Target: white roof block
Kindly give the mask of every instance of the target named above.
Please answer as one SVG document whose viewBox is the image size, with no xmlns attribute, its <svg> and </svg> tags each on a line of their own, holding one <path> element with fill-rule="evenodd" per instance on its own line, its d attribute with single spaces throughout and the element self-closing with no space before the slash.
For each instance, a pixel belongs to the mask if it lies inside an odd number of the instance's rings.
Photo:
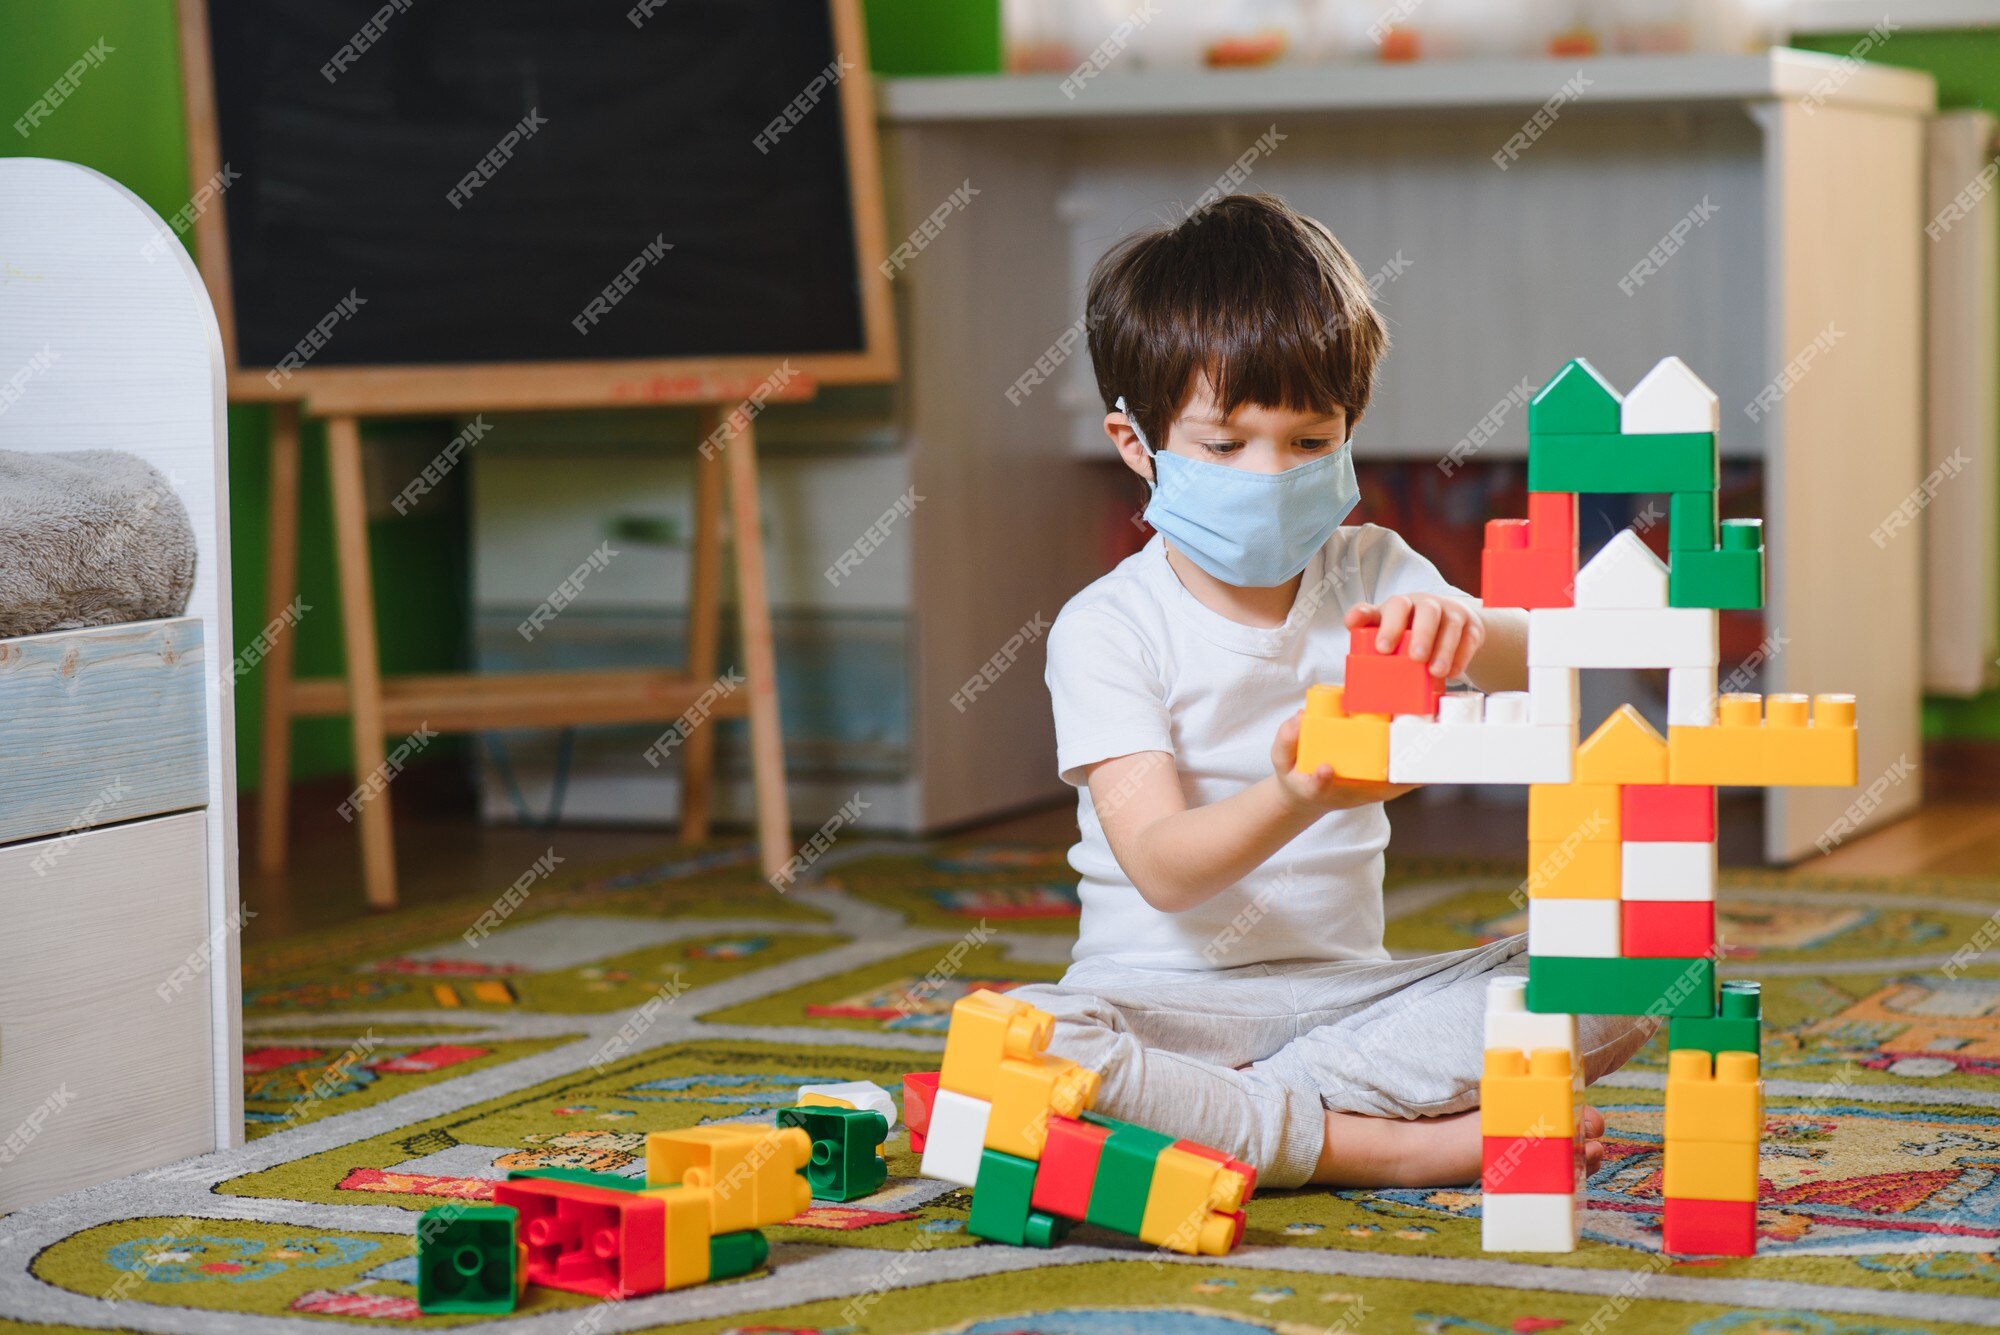
<svg viewBox="0 0 2000 1335">
<path fill-rule="evenodd" d="M 1617 534 L 1597 555 L 1577 573 L 1574 606 L 1611 609 L 1659 609 L 1668 607 L 1669 590 L 1668 569 L 1631 528 Z"/>
<path fill-rule="evenodd" d="M 1622 401 L 1621 429 L 1624 434 L 1684 433 L 1714 433 L 1720 429 L 1719 397 L 1679 358 L 1670 356 L 1657 364 Z"/>
</svg>

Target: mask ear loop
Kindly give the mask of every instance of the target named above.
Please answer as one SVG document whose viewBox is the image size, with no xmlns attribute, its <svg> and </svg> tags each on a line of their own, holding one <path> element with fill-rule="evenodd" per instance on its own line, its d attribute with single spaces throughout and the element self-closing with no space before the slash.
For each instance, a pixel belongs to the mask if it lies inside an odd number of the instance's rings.
<svg viewBox="0 0 2000 1335">
<path fill-rule="evenodd" d="M 1114 405 L 1117 410 L 1128 417 L 1128 425 L 1139 442 L 1148 452 L 1149 458 L 1157 452 L 1147 439 L 1136 418 L 1128 406 L 1125 397 L 1121 395 L 1115 399 Z M 1147 479 L 1149 487 L 1156 488 L 1158 484 L 1157 473 L 1157 465 L 1155 464 L 1152 478 Z"/>
</svg>

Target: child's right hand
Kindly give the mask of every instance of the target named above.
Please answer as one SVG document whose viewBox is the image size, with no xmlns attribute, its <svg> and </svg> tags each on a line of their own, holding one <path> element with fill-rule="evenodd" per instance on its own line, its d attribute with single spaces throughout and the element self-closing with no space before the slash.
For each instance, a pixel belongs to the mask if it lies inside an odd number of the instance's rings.
<svg viewBox="0 0 2000 1335">
<path fill-rule="evenodd" d="M 1322 764 L 1313 773 L 1301 773 L 1296 770 L 1298 747 L 1304 711 L 1300 710 L 1282 725 L 1272 747 L 1271 760 L 1283 794 L 1299 806 L 1327 810 L 1348 809 L 1385 801 L 1409 791 L 1415 786 L 1346 779 L 1336 776 L 1331 766 Z"/>
</svg>

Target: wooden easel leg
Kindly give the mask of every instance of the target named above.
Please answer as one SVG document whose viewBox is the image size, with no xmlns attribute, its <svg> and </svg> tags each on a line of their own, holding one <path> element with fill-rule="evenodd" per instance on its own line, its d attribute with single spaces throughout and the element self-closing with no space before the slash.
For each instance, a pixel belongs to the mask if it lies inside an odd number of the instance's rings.
<svg viewBox="0 0 2000 1335">
<path fill-rule="evenodd" d="M 265 874 L 281 873 L 287 863 L 291 732 L 291 685 L 293 673 L 295 626 L 283 623 L 270 643 L 262 664 L 262 719 L 259 778 L 258 865 Z M 280 403 L 270 406 L 267 577 L 264 604 L 266 627 L 282 623 L 297 594 L 299 459 L 299 410 L 296 404 Z"/>
<path fill-rule="evenodd" d="M 697 451 L 688 624 L 688 674 L 698 686 L 714 681 L 718 667 L 721 567 L 721 539 L 724 465 L 719 452 L 705 444 L 721 421 L 721 410 L 706 407 L 700 416 L 704 448 Z M 699 843 L 708 837 L 711 818 L 715 759 L 715 721 L 707 719 L 694 728 L 682 745 L 682 793 L 681 834 L 685 842 Z"/>
<path fill-rule="evenodd" d="M 755 438 L 750 422 L 742 421 L 723 447 L 728 473 L 746 687 L 749 692 L 749 718 L 760 858 L 765 876 L 776 876 L 793 855 L 783 761 L 774 649 L 760 520 Z"/>
<path fill-rule="evenodd" d="M 328 420 L 328 452 L 349 699 L 357 790 L 369 786 L 374 778 L 386 779 L 382 687 L 370 569 L 364 488 L 358 424 L 353 417 L 337 417 Z M 392 909 L 397 903 L 390 796 L 385 785 L 357 803 L 366 896 L 371 909 Z"/>
</svg>

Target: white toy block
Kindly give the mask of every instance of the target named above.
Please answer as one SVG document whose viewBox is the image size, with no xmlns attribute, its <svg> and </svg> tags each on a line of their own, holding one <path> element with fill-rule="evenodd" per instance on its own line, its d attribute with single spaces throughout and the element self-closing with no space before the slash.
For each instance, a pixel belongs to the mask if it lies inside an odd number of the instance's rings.
<svg viewBox="0 0 2000 1335">
<path fill-rule="evenodd" d="M 920 1169 L 923 1176 L 949 1181 L 965 1187 L 975 1187 L 992 1106 L 989 1102 L 940 1088 L 934 1096 Z"/>
<path fill-rule="evenodd" d="M 1716 611 L 1705 609 L 1660 609 L 1546 608 L 1530 610 L 1528 657 L 1529 667 L 1668 669 L 1679 667 L 1713 667 L 1719 662 Z"/>
<path fill-rule="evenodd" d="M 1621 922 L 1619 900 L 1535 898 L 1528 901 L 1528 951 L 1531 956 L 1599 958 L 1618 958 L 1621 952 Z"/>
<path fill-rule="evenodd" d="M 1668 607 L 1668 569 L 1633 530 L 1628 528 L 1613 537 L 1610 542 L 1577 572 L 1573 604 L 1579 608 L 1628 609 L 1662 609 Z"/>
<path fill-rule="evenodd" d="M 1626 842 L 1621 845 L 1621 897 L 1626 900 L 1690 902 L 1713 901 L 1716 897 L 1717 868 L 1716 847 L 1713 842 Z"/>
<path fill-rule="evenodd" d="M 1574 668 L 1529 668 L 1530 722 L 1539 725 L 1567 724 L 1576 725 L 1580 722 L 1579 675 Z"/>
<path fill-rule="evenodd" d="M 1526 1008 L 1527 980 L 1525 976 L 1505 975 L 1490 979 L 1487 986 L 1483 1049 L 1508 1049 L 1532 1052 L 1538 1048 L 1562 1048 L 1574 1057 L 1578 1054 L 1576 1022 L 1574 1014 L 1529 1012 Z"/>
<path fill-rule="evenodd" d="M 1391 720 L 1389 778 L 1395 783 L 1567 783 L 1571 777 L 1576 739 L 1574 724 L 1538 726 L 1529 723 L 1529 697 L 1525 692 L 1500 693 L 1486 698 L 1471 692 L 1455 692 L 1441 697 L 1437 719 L 1401 715 Z"/>
<path fill-rule="evenodd" d="M 1581 1204 L 1575 1194 L 1511 1193 L 1483 1192 L 1482 1197 L 1481 1249 L 1504 1252 L 1571 1252 L 1577 1249 Z"/>
<path fill-rule="evenodd" d="M 897 1122 L 897 1109 L 893 1098 L 887 1090 L 869 1081 L 851 1081 L 847 1082 L 801 1086 L 798 1092 L 798 1103 L 805 1104 L 809 1095 L 844 1106 L 878 1112 L 883 1115 L 889 1128 L 893 1128 Z"/>
<path fill-rule="evenodd" d="M 1720 430 L 1719 397 L 1678 357 L 1669 356 L 1657 364 L 1624 398 L 1621 410 L 1621 431 L 1625 434 L 1680 433 L 1714 433 Z"/>
<path fill-rule="evenodd" d="M 1717 670 L 1713 667 L 1671 668 L 1668 673 L 1668 726 L 1711 726 L 1715 723 L 1717 691 Z"/>
</svg>

